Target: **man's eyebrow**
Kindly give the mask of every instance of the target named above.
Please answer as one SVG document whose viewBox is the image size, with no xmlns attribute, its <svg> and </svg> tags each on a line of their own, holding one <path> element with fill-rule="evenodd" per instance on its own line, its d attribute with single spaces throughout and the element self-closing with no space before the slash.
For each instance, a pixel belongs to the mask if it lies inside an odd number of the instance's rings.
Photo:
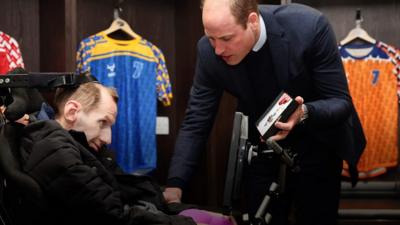
<svg viewBox="0 0 400 225">
<path fill-rule="evenodd" d="M 221 36 L 217 37 L 213 36 L 211 36 L 205 32 L 205 36 L 210 39 L 221 39 L 228 38 L 234 36 L 234 34 L 225 34 Z"/>
<path fill-rule="evenodd" d="M 223 39 L 230 38 L 234 35 L 232 34 L 228 34 L 218 37 L 215 38 L 219 39 Z"/>
</svg>

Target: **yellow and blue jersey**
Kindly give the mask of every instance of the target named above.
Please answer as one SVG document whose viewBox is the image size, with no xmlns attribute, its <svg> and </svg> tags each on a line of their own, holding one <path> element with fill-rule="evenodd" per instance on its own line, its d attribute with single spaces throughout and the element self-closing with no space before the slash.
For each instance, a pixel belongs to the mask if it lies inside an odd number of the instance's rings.
<svg viewBox="0 0 400 225">
<path fill-rule="evenodd" d="M 102 84 L 116 88 L 119 96 L 117 121 L 113 127 L 113 137 L 111 146 L 116 152 L 118 163 L 125 172 L 131 173 L 139 171 L 149 171 L 155 168 L 157 156 L 156 143 L 156 129 L 157 99 L 161 101 L 165 107 L 171 105 L 172 95 L 171 86 L 164 56 L 161 51 L 153 44 L 141 37 L 138 37 L 132 40 L 114 40 L 101 32 L 83 40 L 80 44 L 77 54 L 77 72 L 82 73 L 89 72 L 97 78 Z"/>
</svg>

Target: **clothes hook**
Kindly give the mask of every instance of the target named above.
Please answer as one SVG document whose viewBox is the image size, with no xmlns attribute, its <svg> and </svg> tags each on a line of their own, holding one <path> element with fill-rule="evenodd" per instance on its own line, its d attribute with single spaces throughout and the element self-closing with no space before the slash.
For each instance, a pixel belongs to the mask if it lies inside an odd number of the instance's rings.
<svg viewBox="0 0 400 225">
<path fill-rule="evenodd" d="M 361 14 L 361 10 L 359 7 L 356 11 L 356 20 L 361 20 L 362 19 Z"/>
<path fill-rule="evenodd" d="M 120 14 L 122 11 L 122 9 L 120 8 L 114 8 L 114 20 L 115 20 L 120 18 Z"/>
<path fill-rule="evenodd" d="M 361 9 L 359 7 L 356 11 L 356 26 L 357 28 L 361 28 L 361 23 L 363 22 L 363 18 L 361 13 Z"/>
<path fill-rule="evenodd" d="M 121 12 L 122 14 L 122 7 L 121 7 L 124 1 L 125 0 L 117 0 L 119 1 L 114 1 L 114 19 L 119 19 L 120 17 Z"/>
</svg>

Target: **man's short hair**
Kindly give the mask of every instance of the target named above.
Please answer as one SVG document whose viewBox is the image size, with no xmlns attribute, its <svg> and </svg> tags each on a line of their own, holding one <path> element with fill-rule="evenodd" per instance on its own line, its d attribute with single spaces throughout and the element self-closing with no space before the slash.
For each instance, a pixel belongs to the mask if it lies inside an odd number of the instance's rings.
<svg viewBox="0 0 400 225">
<path fill-rule="evenodd" d="M 241 25 L 245 28 L 247 28 L 247 23 L 248 17 L 251 12 L 255 12 L 259 15 L 258 4 L 258 0 L 229 0 L 230 4 L 230 10 L 232 14 L 236 20 L 237 23 Z M 203 9 L 204 2 L 208 0 L 201 0 L 201 9 Z"/>
<path fill-rule="evenodd" d="M 104 88 L 110 95 L 117 104 L 118 102 L 118 94 L 114 88 L 106 87 L 98 83 L 94 82 L 90 82 L 79 85 L 77 88 L 57 88 L 54 99 L 55 112 L 56 116 L 61 114 L 65 104 L 70 100 L 75 100 L 81 103 L 83 112 L 88 112 L 92 110 L 97 107 L 100 101 L 101 97 L 101 88 Z"/>
</svg>

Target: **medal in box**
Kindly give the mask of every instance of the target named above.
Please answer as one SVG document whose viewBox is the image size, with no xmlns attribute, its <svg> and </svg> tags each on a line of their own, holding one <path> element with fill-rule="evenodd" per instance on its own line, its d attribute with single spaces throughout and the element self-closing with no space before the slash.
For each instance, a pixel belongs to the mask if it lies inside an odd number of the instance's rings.
<svg viewBox="0 0 400 225">
<path fill-rule="evenodd" d="M 256 122 L 256 126 L 258 130 L 264 139 L 265 140 L 272 136 L 278 132 L 278 128 L 274 125 L 277 121 L 286 122 L 290 115 L 295 111 L 299 104 L 290 96 L 286 92 L 281 92 L 279 95 L 263 114 Z"/>
</svg>

